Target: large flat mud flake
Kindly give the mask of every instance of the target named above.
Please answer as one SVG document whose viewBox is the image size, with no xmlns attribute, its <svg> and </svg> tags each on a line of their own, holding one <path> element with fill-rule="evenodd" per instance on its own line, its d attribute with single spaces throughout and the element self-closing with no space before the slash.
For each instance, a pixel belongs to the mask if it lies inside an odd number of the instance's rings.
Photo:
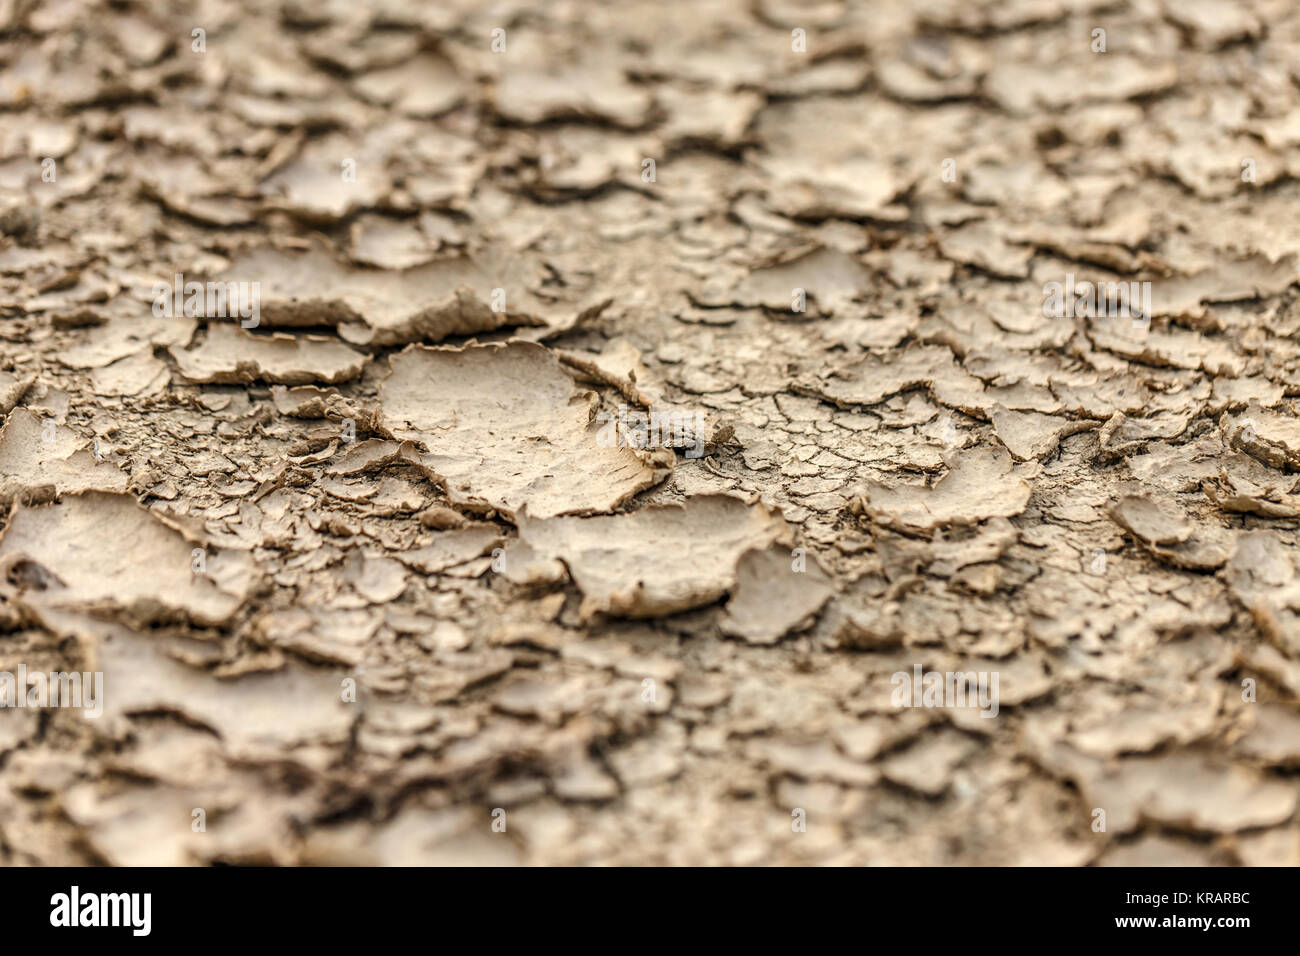
<svg viewBox="0 0 1300 956">
<path fill-rule="evenodd" d="M 555 355 L 543 346 L 525 343 L 453 349 L 412 348 L 394 356 L 380 392 L 383 424 L 394 437 L 420 442 L 426 448 L 419 463 L 443 482 L 452 501 L 481 509 L 496 509 L 516 519 L 526 510 L 529 516 L 543 518 L 569 513 L 610 511 L 657 482 L 672 460 L 661 453 L 656 462 L 618 439 L 611 425 L 593 424 L 595 395 L 578 389 Z"/>
</svg>

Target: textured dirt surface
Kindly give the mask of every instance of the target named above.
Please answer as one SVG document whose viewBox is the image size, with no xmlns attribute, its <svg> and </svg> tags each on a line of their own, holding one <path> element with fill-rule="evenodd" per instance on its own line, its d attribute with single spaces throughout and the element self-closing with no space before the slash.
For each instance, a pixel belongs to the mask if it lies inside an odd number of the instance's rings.
<svg viewBox="0 0 1300 956">
<path fill-rule="evenodd" d="M 0 2 L 0 675 L 51 671 L 103 673 L 102 716 L 66 707 L 0 707 L 0 863 L 979 864 L 1300 864 L 1300 419 L 1300 15 L 1283 0 L 596 3 Z M 1141 320 L 1049 296 L 1052 284 L 1150 283 Z M 929 673 L 997 679 L 989 705 L 897 689 Z M 189 281 L 222 290 L 186 307 Z"/>
</svg>

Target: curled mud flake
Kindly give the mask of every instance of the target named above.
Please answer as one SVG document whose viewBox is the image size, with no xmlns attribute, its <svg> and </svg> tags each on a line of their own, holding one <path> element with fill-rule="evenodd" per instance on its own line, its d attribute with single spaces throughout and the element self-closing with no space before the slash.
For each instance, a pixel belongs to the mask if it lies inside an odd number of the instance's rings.
<svg viewBox="0 0 1300 956">
<path fill-rule="evenodd" d="M 1252 137 L 1227 135 L 1219 130 L 1207 132 L 1203 127 L 1189 134 L 1180 130 L 1178 141 L 1171 145 L 1166 155 L 1150 162 L 1153 171 L 1171 176 L 1202 198 L 1220 201 L 1232 196 L 1240 186 L 1238 157 L 1249 155 L 1256 157 L 1255 181 L 1261 184 L 1273 183 L 1284 175 L 1285 164 Z"/>
<path fill-rule="evenodd" d="M 872 158 L 848 156 L 833 164 L 813 166 L 805 160 L 785 155 L 776 155 L 762 159 L 763 172 L 772 184 L 767 193 L 767 204 L 774 212 L 796 219 L 821 220 L 830 218 L 867 219 L 888 222 L 902 222 L 910 216 L 907 207 L 897 202 L 911 187 L 911 181 L 892 166 Z"/>
<path fill-rule="evenodd" d="M 1257 376 L 1227 377 L 1220 376 L 1214 379 L 1211 402 L 1207 405 L 1207 411 L 1216 414 L 1226 410 L 1239 411 L 1249 406 L 1254 405 L 1265 408 L 1275 408 L 1280 405 L 1285 394 L 1285 388 L 1281 385 Z"/>
<path fill-rule="evenodd" d="M 1287 658 L 1271 644 L 1260 643 L 1246 650 L 1239 650 L 1234 656 L 1234 665 L 1246 668 L 1248 673 L 1264 676 L 1294 698 L 1300 698 L 1300 663 Z"/>
<path fill-rule="evenodd" d="M 1199 317 L 1206 313 L 1206 303 L 1249 300 L 1278 294 L 1300 279 L 1300 256 L 1289 255 L 1274 261 L 1260 253 L 1249 258 L 1236 261 L 1218 262 L 1188 276 L 1153 282 L 1150 307 L 1153 317 L 1165 316 L 1178 317 L 1182 316 Z"/>
<path fill-rule="evenodd" d="M 321 224 L 332 224 L 358 211 L 379 206 L 394 188 L 388 171 L 388 157 L 377 146 L 361 145 L 346 136 L 332 135 L 306 144 L 299 153 L 270 173 L 260 185 L 264 205 L 270 209 L 288 212 L 306 221 Z"/>
<path fill-rule="evenodd" d="M 22 375 L 0 371 L 0 416 L 6 416 L 17 404 L 36 381 L 36 374 L 30 374 Z"/>
<path fill-rule="evenodd" d="M 1207 699 L 1190 704 L 1156 707 L 1132 707 L 1101 720 L 1087 721 L 1085 725 L 1077 727 L 1071 735 L 1071 743 L 1081 751 L 1095 757 L 1110 759 L 1126 754 L 1148 753 L 1170 743 L 1183 746 L 1206 738 L 1215 728 L 1219 700 Z"/>
<path fill-rule="evenodd" d="M 296 608 L 269 613 L 254 623 L 253 639 L 263 645 L 287 650 L 310 662 L 355 667 L 363 662 L 367 645 L 381 623 L 379 616 L 362 609 L 323 609 L 312 611 Z"/>
<path fill-rule="evenodd" d="M 1150 389 L 1135 376 L 1119 375 L 1051 376 L 1052 391 L 1060 399 L 1063 410 L 1079 415 L 1104 421 L 1119 415 L 1121 421 L 1125 415 L 1138 415 L 1150 409 L 1152 401 Z"/>
<path fill-rule="evenodd" d="M 643 365 L 641 352 L 624 339 L 615 339 L 605 343 L 602 353 L 596 354 L 556 350 L 556 354 L 565 365 L 574 370 L 579 381 L 610 386 L 615 389 L 626 399 L 644 408 L 650 408 L 663 393 L 663 384 Z"/>
<path fill-rule="evenodd" d="M 842 408 L 858 405 L 875 405 L 896 394 L 920 386 L 929 387 L 941 403 L 978 409 L 989 405 L 982 382 L 957 365 L 951 350 L 943 346 L 911 347 L 885 358 L 869 353 L 854 362 L 833 367 L 823 374 L 800 383 L 799 390 L 834 403 Z"/>
<path fill-rule="evenodd" d="M 1195 524 L 1170 503 L 1162 503 L 1147 495 L 1126 495 L 1110 506 L 1109 513 L 1116 522 L 1136 536 L 1144 547 L 1159 559 L 1176 567 L 1197 571 L 1212 571 L 1224 565 L 1233 552 L 1233 533 L 1208 523 Z"/>
<path fill-rule="evenodd" d="M 199 383 L 243 384 L 255 382 L 271 382 L 289 385 L 302 385 L 312 382 L 335 383 L 349 381 L 359 376 L 369 361 L 368 357 L 335 340 L 321 336 L 295 336 L 276 333 L 269 335 L 254 335 L 230 325 L 213 325 L 208 328 L 206 340 L 199 346 L 186 350 L 174 346 L 170 351 L 178 366 L 181 376 L 188 381 Z"/>
<path fill-rule="evenodd" d="M 1224 578 L 1237 601 L 1251 614 L 1257 627 L 1265 637 L 1291 658 L 1300 658 L 1300 584 L 1291 553 L 1272 533 L 1254 530 L 1238 537 L 1235 550 L 1223 571 Z"/>
<path fill-rule="evenodd" d="M 1191 537 L 1194 527 L 1185 515 L 1176 513 L 1150 496 L 1126 495 L 1113 504 L 1110 509 L 1111 518 L 1148 544 L 1165 545 L 1181 544 Z"/>
<path fill-rule="evenodd" d="M 551 781 L 556 796 L 564 800 L 584 802 L 600 802 L 617 798 L 619 791 L 619 782 L 603 768 L 602 764 L 591 758 L 574 759 L 558 770 Z"/>
<path fill-rule="evenodd" d="M 893 58 L 880 63 L 877 69 L 877 77 L 884 92 L 894 99 L 914 103 L 935 103 L 975 96 L 977 88 L 976 77 L 969 75 L 946 77 L 934 76 L 923 68 L 902 58 Z"/>
<path fill-rule="evenodd" d="M 1000 106 L 1012 114 L 1027 114 L 1042 110 L 1054 110 L 1090 102 L 1132 99 L 1156 94 L 1174 86 L 1179 75 L 1175 63 L 1155 61 L 1111 52 L 1101 56 L 1075 58 L 1071 63 L 1058 63 L 1049 68 L 1042 65 L 1028 65 L 1012 62 L 998 63 L 984 79 L 984 91 Z"/>
<path fill-rule="evenodd" d="M 1149 326 L 1141 326 L 1136 319 L 1103 318 L 1090 320 L 1088 334 L 1095 346 L 1126 358 L 1151 365 L 1204 371 L 1210 374 L 1238 375 L 1244 368 L 1244 360 L 1229 343 L 1190 331 L 1153 329 Z"/>
<path fill-rule="evenodd" d="M 554 200 L 595 193 L 607 186 L 621 182 L 634 188 L 658 182 L 657 166 L 654 159 L 643 155 L 646 151 L 638 137 L 620 136 L 589 128 L 565 126 L 561 137 L 556 140 L 545 140 L 540 147 L 539 167 L 534 177 L 529 177 L 528 190 L 542 200 Z"/>
<path fill-rule="evenodd" d="M 1191 415 L 1176 415 L 1172 414 L 1156 415 L 1146 419 L 1126 417 L 1123 412 L 1117 412 L 1101 426 L 1098 436 L 1098 447 L 1104 461 L 1143 455 L 1151 450 L 1154 443 L 1151 439 L 1176 439 L 1182 436 L 1191 422 Z M 1173 450 L 1167 456 L 1183 457 L 1183 453 Z M 1145 471 L 1144 466 L 1138 465 L 1134 471 Z"/>
<path fill-rule="evenodd" d="M 977 222 L 946 233 L 940 238 L 939 247 L 944 256 L 960 264 L 973 266 L 1000 278 L 1023 279 L 1029 275 L 1028 263 L 1033 250 L 1026 246 L 1018 246 L 1008 243 L 1001 230 L 985 222 Z"/>
<path fill-rule="evenodd" d="M 596 396 L 577 390 L 554 353 L 542 346 L 517 342 L 501 346 L 476 346 L 463 349 L 410 348 L 390 359 L 390 373 L 379 388 L 383 427 L 395 437 L 420 443 L 425 451 L 417 458 L 421 468 L 444 484 L 451 502 L 484 511 L 493 508 L 517 521 L 525 508 L 531 517 L 611 510 L 660 480 L 671 465 L 663 451 L 650 456 L 631 447 L 612 416 L 602 425 L 594 422 Z"/>
<path fill-rule="evenodd" d="M 169 712 L 216 733 L 230 756 L 262 760 L 287 748 L 344 739 L 360 711 L 359 703 L 346 703 L 339 692 L 341 672 L 296 664 L 219 679 L 167 655 L 156 639 L 113 624 L 95 623 L 83 616 L 65 614 L 50 622 L 70 631 L 79 627 L 96 632 L 99 663 L 113 692 L 105 698 L 106 715 L 126 715 L 156 711 Z"/>
<path fill-rule="evenodd" d="M 370 31 L 366 19 L 327 25 L 328 19 L 319 21 L 311 15 L 299 19 L 305 11 L 297 10 L 290 14 L 299 26 L 317 28 L 302 38 L 300 44 L 304 53 L 313 59 L 352 74 L 403 64 L 421 51 L 420 37 L 416 33 L 403 30 Z M 448 22 L 430 23 L 429 29 L 445 29 L 453 24 Z"/>
<path fill-rule="evenodd" d="M 733 149 L 747 141 L 747 131 L 763 104 L 763 97 L 751 91 L 696 90 L 682 87 L 664 85 L 658 92 L 658 99 L 668 115 L 662 134 L 669 145 L 685 145 L 703 143 L 722 149 Z"/>
<path fill-rule="evenodd" d="M 193 157 L 184 157 L 163 150 L 140 156 L 133 171 L 140 184 L 142 194 L 157 200 L 171 211 L 199 222 L 222 227 L 251 224 L 255 220 L 256 202 L 231 194 L 238 188 L 208 174 L 202 162 Z"/>
<path fill-rule="evenodd" d="M 154 785 L 134 786 L 123 792 L 107 794 L 91 784 L 83 784 L 69 789 L 64 798 L 65 813 L 97 856 L 110 865 L 122 867 L 135 865 L 192 866 L 199 862 L 205 846 L 201 838 L 206 835 L 162 823 L 169 819 L 186 820 L 195 804 L 212 802 L 183 789 Z"/>
<path fill-rule="evenodd" d="M 549 682 L 535 679 L 515 679 L 501 687 L 493 696 L 493 704 L 497 709 L 515 716 L 536 718 L 552 725 L 558 725 L 581 708 L 583 699 L 593 694 L 604 684 L 603 679 L 589 675 L 578 675 L 562 681 Z"/>
<path fill-rule="evenodd" d="M 509 69 L 497 81 L 492 102 L 500 116 L 515 122 L 534 124 L 553 119 L 574 118 L 595 119 L 628 128 L 636 128 L 645 124 L 654 100 L 644 89 L 627 82 L 622 70 L 611 66 L 581 65 L 558 69 Z"/>
<path fill-rule="evenodd" d="M 324 390 L 308 385 L 291 388 L 278 385 L 271 388 L 272 403 L 280 414 L 303 419 L 322 419 L 326 417 L 326 410 L 330 407 L 331 399 L 338 393 L 331 389 Z"/>
<path fill-rule="evenodd" d="M 784 741 L 759 741 L 753 746 L 756 756 L 765 761 L 774 775 L 792 777 L 802 780 L 824 780 L 855 787 L 869 787 L 877 783 L 881 775 L 877 768 L 857 762 L 837 751 L 830 742 L 797 743 Z"/>
<path fill-rule="evenodd" d="M 1126 248 L 1124 244 L 1093 239 L 1084 234 L 1074 233 L 1061 234 L 1059 229 L 1029 228 L 1015 232 L 1016 241 L 1029 243 L 1041 250 L 1051 252 L 1069 261 L 1096 265 L 1121 275 L 1131 275 L 1140 271 L 1140 259 Z"/>
<path fill-rule="evenodd" d="M 1232 513 L 1247 513 L 1269 518 L 1288 518 L 1300 515 L 1300 494 L 1295 494 L 1300 485 L 1300 476 L 1284 474 L 1270 468 L 1248 455 L 1240 453 L 1231 457 L 1216 471 L 1206 477 L 1201 486 L 1207 497 L 1224 511 Z"/>
<path fill-rule="evenodd" d="M 1232 555 L 1234 533 L 1209 525 L 1199 526 L 1188 542 L 1168 547 L 1152 545 L 1149 550 L 1159 559 L 1172 566 L 1198 572 L 1209 572 L 1222 567 Z"/>
<path fill-rule="evenodd" d="M 92 370 L 92 384 L 96 394 L 104 396 L 119 396 L 142 397 L 157 394 L 165 389 L 170 380 L 170 372 L 166 365 L 150 352 L 144 351 L 126 357 L 104 367 Z"/>
<path fill-rule="evenodd" d="M 791 549 L 774 546 L 762 551 L 751 551 L 741 558 L 736 570 L 736 585 L 720 624 L 722 631 L 755 644 L 773 644 L 790 632 L 810 625 L 813 618 L 833 593 L 831 581 L 816 560 L 801 548 Z"/>
<path fill-rule="evenodd" d="M 896 347 L 913 332 L 918 322 L 917 315 L 905 312 L 878 318 L 864 318 L 847 316 L 829 321 L 819 330 L 828 342 L 847 348 L 852 345 L 865 349 L 884 350 Z"/>
<path fill-rule="evenodd" d="M 499 527 L 488 524 L 477 524 L 436 534 L 431 544 L 408 551 L 396 552 L 393 556 L 402 563 L 426 575 L 432 575 L 479 558 L 505 543 Z M 509 567 L 508 555 L 505 566 Z"/>
<path fill-rule="evenodd" d="M 25 408 L 18 408 L 8 415 L 0 429 L 0 506 L 6 506 L 15 500 L 47 500 L 58 496 L 92 490 L 124 492 L 127 486 L 127 475 L 110 462 L 96 457 L 92 445 L 65 426 L 54 429 L 51 419 L 46 419 Z"/>
<path fill-rule="evenodd" d="M 1214 865 L 1214 858 L 1207 849 L 1197 844 L 1156 834 L 1144 834 L 1132 842 L 1114 845 L 1096 862 L 1096 866 L 1113 867 L 1209 867 Z"/>
<path fill-rule="evenodd" d="M 998 561 L 1019 539 L 1019 533 L 1013 524 L 1005 518 L 992 518 L 968 535 L 958 533 L 948 535 L 929 544 L 926 552 L 932 557 L 928 572 L 940 577 L 950 577 L 967 566 Z"/>
<path fill-rule="evenodd" d="M 1107 809 L 1107 832 L 1123 833 L 1132 831 L 1145 820 L 1178 830 L 1196 833 L 1229 833 L 1275 825 L 1289 818 L 1296 808 L 1298 796 L 1295 789 L 1254 769 L 1192 751 L 1176 751 L 1164 756 L 1127 758 L 1112 769 L 1096 769 L 1079 782 L 1090 805 Z"/>
<path fill-rule="evenodd" d="M 695 300 L 708 307 L 740 306 L 764 308 L 775 314 L 786 314 L 795 320 L 812 316 L 833 314 L 839 308 L 847 306 L 867 289 L 870 271 L 851 255 L 829 247 L 818 247 L 779 255 L 768 261 L 758 263 L 723 289 L 705 288 L 692 294 Z"/>
<path fill-rule="evenodd" d="M 325 473 L 331 475 L 350 475 L 378 471 L 391 465 L 415 462 L 417 452 L 412 443 L 374 439 L 367 439 L 350 445 L 325 467 Z"/>
<path fill-rule="evenodd" d="M 440 504 L 432 504 L 417 515 L 422 526 L 437 530 L 449 530 L 463 527 L 468 523 L 466 518 L 456 510 Z"/>
<path fill-rule="evenodd" d="M 999 439 L 1019 462 L 1046 458 L 1056 451 L 1062 437 L 1081 431 L 1099 428 L 1099 423 L 1086 421 L 1073 421 L 1034 412 L 1014 412 L 997 405 L 990 410 L 990 418 Z"/>
<path fill-rule="evenodd" d="M 1300 470 L 1300 419 L 1290 413 L 1281 413 L 1261 408 L 1252 404 L 1240 415 L 1225 414 L 1220 421 L 1220 430 L 1227 444 L 1276 469 L 1289 471 Z"/>
<path fill-rule="evenodd" d="M 1068 184 L 1039 162 L 1031 159 L 1011 162 L 984 162 L 973 165 L 962 181 L 963 194 L 971 202 L 979 205 L 1010 206 L 1028 203 L 1041 210 L 1049 210 L 1059 206 L 1069 199 L 1072 191 Z M 1025 183 L 1035 183 L 1035 188 L 1030 191 L 1025 190 Z"/>
<path fill-rule="evenodd" d="M 568 580 L 568 573 L 563 562 L 554 558 L 547 558 L 539 555 L 530 545 L 516 538 L 502 550 L 501 574 L 513 583 L 529 587 L 546 587 L 560 584 Z"/>
<path fill-rule="evenodd" d="M 614 772 L 624 788 L 634 787 L 638 788 L 673 780 L 682 773 L 685 763 L 682 756 L 653 741 L 640 741 L 609 755 L 608 759 Z"/>
<path fill-rule="evenodd" d="M 88 492 L 65 497 L 61 502 L 41 507 L 16 507 L 0 539 L 0 568 L 11 568 L 20 563 L 34 562 L 60 583 L 57 587 L 33 590 L 7 583 L 7 574 L 0 574 L 0 587 L 15 602 L 56 609 L 103 610 L 133 621 L 186 620 L 209 625 L 226 623 L 241 608 L 257 577 L 252 561 L 246 554 L 212 549 L 186 536 L 127 495 Z M 104 556 L 118 554 L 124 542 L 131 542 L 131 558 L 123 561 L 106 561 Z"/>
<path fill-rule="evenodd" d="M 424 53 L 398 65 L 377 70 L 360 76 L 353 81 L 354 87 L 361 96 L 370 102 L 390 107 L 412 117 L 433 117 L 458 106 L 466 94 L 466 84 L 450 62 L 435 54 Z"/>
<path fill-rule="evenodd" d="M 133 302 L 128 306 L 124 301 L 123 306 L 136 308 L 137 314 L 129 316 L 121 314 L 115 307 L 111 318 L 104 323 L 88 330 L 79 344 L 60 350 L 57 356 L 59 362 L 72 368 L 83 369 L 94 369 L 106 367 L 119 360 L 143 352 L 148 353 L 155 346 L 183 346 L 188 344 L 197 326 L 197 320 L 188 316 L 158 317 Z"/>
<path fill-rule="evenodd" d="M 959 455 L 951 465 L 948 473 L 932 486 L 902 484 L 892 487 L 874 481 L 868 482 L 863 508 L 877 523 L 907 532 L 926 534 L 950 525 L 971 525 L 990 518 L 1014 516 L 1021 513 L 1028 504 L 1032 491 L 1028 478 L 1033 474 L 1023 466 L 1017 466 L 1005 451 L 981 446 Z"/>
<path fill-rule="evenodd" d="M 422 341 L 435 342 L 452 335 L 470 335 L 511 326 L 546 325 L 548 317 L 561 314 L 528 291 L 539 278 L 521 259 L 457 256 L 403 270 L 382 272 L 345 266 L 318 245 L 305 253 L 282 252 L 271 248 L 259 248 L 237 259 L 223 276 L 260 282 L 262 323 L 271 328 L 337 326 L 347 342 L 368 345 L 391 345 Z"/>
<path fill-rule="evenodd" d="M 363 215 L 353 223 L 350 232 L 350 255 L 355 263 L 388 270 L 398 270 L 422 265 L 433 259 L 437 248 L 414 222 L 396 221 L 376 216 Z"/>
<path fill-rule="evenodd" d="M 1222 0 L 1189 0 L 1185 3 L 1167 2 L 1162 4 L 1165 16 L 1190 35 L 1198 47 L 1208 50 L 1214 50 L 1233 42 L 1256 39 L 1262 35 L 1265 28 L 1258 15 L 1253 10 Z"/>
<path fill-rule="evenodd" d="M 1282 768 L 1294 768 L 1300 765 L 1300 714 L 1292 707 L 1279 704 L 1262 703 L 1251 709 L 1253 719 L 1246 733 L 1236 741 L 1235 749 L 1239 754 L 1258 761 L 1263 765 Z"/>
<path fill-rule="evenodd" d="M 1286 114 L 1270 121 L 1260 124 L 1259 133 L 1269 147 L 1275 150 L 1284 150 L 1300 145 L 1300 109 L 1293 109 Z"/>
<path fill-rule="evenodd" d="M 399 598 L 408 587 L 408 577 L 402 563 L 392 558 L 375 555 L 365 555 L 359 551 L 352 551 L 345 560 L 342 578 L 358 595 L 371 604 L 387 604 Z"/>
<path fill-rule="evenodd" d="M 567 517 L 523 521 L 519 537 L 538 554 L 563 561 L 584 596 L 582 611 L 585 618 L 600 613 L 629 617 L 656 617 L 712 603 L 736 585 L 738 563 L 746 551 L 764 548 L 787 535 L 786 525 L 777 512 L 723 494 L 690 498 L 682 505 L 653 506 L 627 514 L 593 518 Z"/>
<path fill-rule="evenodd" d="M 907 748 L 882 760 L 881 771 L 885 779 L 891 783 L 930 797 L 939 796 L 950 788 L 956 767 L 978 750 L 975 742 L 954 730 L 944 730 L 932 732 Z"/>
</svg>

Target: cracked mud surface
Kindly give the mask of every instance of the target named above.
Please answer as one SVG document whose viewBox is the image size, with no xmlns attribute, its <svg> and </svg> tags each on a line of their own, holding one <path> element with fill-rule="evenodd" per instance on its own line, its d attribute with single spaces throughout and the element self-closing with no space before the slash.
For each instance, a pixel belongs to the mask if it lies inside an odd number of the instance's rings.
<svg viewBox="0 0 1300 956">
<path fill-rule="evenodd" d="M 0 670 L 103 672 L 102 717 L 67 708 L 0 708 L 0 863 L 981 864 L 1300 864 L 1300 423 L 1300 16 L 1284 1 L 728 3 L 46 3 L 0 0 Z M 997 674 L 996 716 L 976 706 L 897 706 L 895 674 Z M 1146 321 L 1043 308 L 1048 285 L 1150 282 Z M 159 311 L 154 285 L 257 283 L 257 322 L 219 302 Z M 640 442 L 636 416 L 650 411 L 666 432 Z"/>
</svg>

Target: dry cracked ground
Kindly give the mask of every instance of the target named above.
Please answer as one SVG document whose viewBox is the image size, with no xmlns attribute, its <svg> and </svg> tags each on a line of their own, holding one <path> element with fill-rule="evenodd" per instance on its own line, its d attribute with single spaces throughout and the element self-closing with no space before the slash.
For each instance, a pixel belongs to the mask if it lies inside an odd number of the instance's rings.
<svg viewBox="0 0 1300 956">
<path fill-rule="evenodd" d="M 1300 17 L 1290 0 L 751 2 L 117 2 L 0 0 L 0 864 L 1300 864 L 1300 423 Z M 96 709 L 41 706 L 39 673 L 103 675 Z"/>
</svg>

